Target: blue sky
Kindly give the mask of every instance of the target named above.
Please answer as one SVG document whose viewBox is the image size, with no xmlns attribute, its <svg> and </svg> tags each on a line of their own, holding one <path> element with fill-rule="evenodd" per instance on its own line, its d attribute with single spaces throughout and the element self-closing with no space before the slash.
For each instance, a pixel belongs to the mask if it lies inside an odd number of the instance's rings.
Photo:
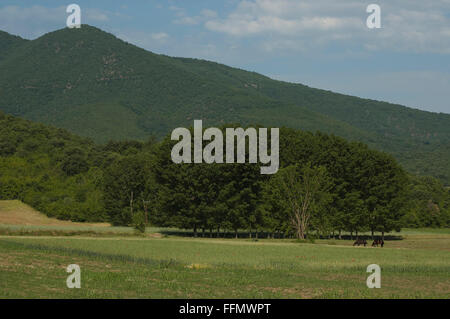
<svg viewBox="0 0 450 319">
<path fill-rule="evenodd" d="M 145 0 L 129 1 L 101 0 L 91 1 L 77 0 L 65 2 L 59 1 L 0 0 L 0 29 L 30 39 L 36 38 L 47 32 L 65 27 L 67 4 L 76 3 L 82 8 L 82 22 L 96 26 L 134 44 L 154 52 L 175 56 L 202 58 L 253 71 L 278 79 L 363 97 L 386 101 L 431 111 L 450 113 L 450 0 L 372 0 L 368 1 L 350 0 L 232 0 L 219 1 L 207 0 L 187 0 L 177 1 Z M 366 8 L 369 3 L 380 4 L 382 29 L 367 29 L 365 22 L 367 17 Z"/>
</svg>

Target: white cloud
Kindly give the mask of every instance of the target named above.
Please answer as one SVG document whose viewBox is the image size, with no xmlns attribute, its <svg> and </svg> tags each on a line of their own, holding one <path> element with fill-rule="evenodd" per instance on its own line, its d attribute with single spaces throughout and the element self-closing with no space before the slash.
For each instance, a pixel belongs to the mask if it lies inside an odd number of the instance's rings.
<svg viewBox="0 0 450 319">
<path fill-rule="evenodd" d="M 225 17 L 209 17 L 204 24 L 205 28 L 211 31 L 218 32 L 237 38 L 253 37 L 257 36 L 266 41 L 272 42 L 275 36 L 277 44 L 287 44 L 287 48 L 301 50 L 305 49 L 304 45 L 323 45 L 335 41 L 348 41 L 370 50 L 388 49 L 396 51 L 450 53 L 450 1 L 446 0 L 423 1 L 415 0 L 404 1 L 400 0 L 377 0 L 381 7 L 382 29 L 374 30 L 369 30 L 365 24 L 367 16 L 366 9 L 367 4 L 357 0 L 342 1 L 328 0 L 301 1 L 295 0 L 244 0 L 239 2 L 235 9 Z M 273 47 L 272 43 L 262 43 L 262 47 Z M 292 41 L 297 41 L 299 46 L 292 45 Z"/>
<path fill-rule="evenodd" d="M 151 38 L 154 40 L 161 41 L 166 40 L 169 36 L 168 34 L 164 32 L 159 32 L 161 33 L 153 33 L 151 34 Z"/>
<path fill-rule="evenodd" d="M 203 9 L 201 12 L 202 16 L 206 17 L 207 18 L 216 18 L 218 16 L 216 11 L 215 11 L 208 9 Z"/>
<path fill-rule="evenodd" d="M 419 11 L 416 8 L 412 9 L 401 9 L 394 11 L 387 12 L 384 18 L 384 24 L 383 29 L 378 38 L 377 48 L 382 49 L 393 49 L 397 51 L 432 52 L 433 53 L 450 53 L 450 18 L 445 15 L 445 12 L 431 10 Z"/>
<path fill-rule="evenodd" d="M 359 4 L 355 3 L 345 4 L 339 3 L 338 7 L 334 2 L 319 0 L 306 2 L 302 1 L 286 0 L 257 0 L 253 1 L 240 1 L 236 10 L 223 19 L 212 19 L 206 22 L 205 27 L 211 30 L 221 32 L 236 36 L 246 36 L 270 32 L 283 35 L 296 35 L 300 32 L 311 30 L 327 31 L 333 29 L 340 29 L 355 28 L 363 26 L 364 16 L 356 17 L 346 14 L 349 9 L 353 9 L 357 7 L 364 8 Z"/>
<path fill-rule="evenodd" d="M 193 17 L 183 16 L 185 17 L 180 17 L 180 18 L 173 21 L 175 24 L 192 25 L 196 25 L 200 23 L 199 18 L 200 17 Z"/>
<path fill-rule="evenodd" d="M 183 9 L 179 7 L 172 5 L 170 7 L 169 5 L 169 10 L 174 11 L 182 11 Z"/>
<path fill-rule="evenodd" d="M 192 16 L 188 16 L 184 10 L 184 9 L 177 7 L 171 10 L 175 12 L 175 16 L 179 17 L 172 22 L 176 24 L 189 25 L 197 25 L 201 23 L 203 23 L 209 19 L 217 18 L 217 12 L 214 11 L 209 9 L 203 9 L 200 13 L 200 15 Z"/>
<path fill-rule="evenodd" d="M 251 20 L 243 19 L 239 19 L 242 17 L 233 17 L 229 20 L 224 22 L 216 20 L 207 21 L 205 25 L 209 30 L 222 32 L 237 36 L 246 36 L 266 33 L 271 32 L 277 33 L 283 35 L 297 35 L 301 32 L 308 31 L 329 31 L 354 27 L 361 26 L 361 19 L 349 18 L 339 18 L 326 16 L 322 17 L 305 17 L 301 19 L 286 19 L 275 16 L 270 16 L 261 16 Z"/>
</svg>

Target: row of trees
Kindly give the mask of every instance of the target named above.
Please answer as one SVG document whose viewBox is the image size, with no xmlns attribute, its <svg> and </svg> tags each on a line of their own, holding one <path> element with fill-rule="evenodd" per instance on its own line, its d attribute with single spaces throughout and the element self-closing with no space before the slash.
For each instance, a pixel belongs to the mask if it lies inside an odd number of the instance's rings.
<svg viewBox="0 0 450 319">
<path fill-rule="evenodd" d="M 196 235 L 198 231 L 219 232 L 223 230 L 232 231 L 237 235 L 239 230 L 247 230 L 250 234 L 263 230 L 271 234 L 291 234 L 301 239 L 312 229 L 323 235 L 345 231 L 357 234 L 362 231 L 387 232 L 400 229 L 402 216 L 406 213 L 407 175 L 391 156 L 369 149 L 361 143 L 350 143 L 340 138 L 319 133 L 315 134 L 286 128 L 280 130 L 280 171 L 273 176 L 260 174 L 259 164 L 174 164 L 169 155 L 174 142 L 168 137 L 155 148 L 151 155 L 141 153 L 123 158 L 108 168 L 105 174 L 105 207 L 112 222 L 119 225 L 131 223 L 133 211 L 144 210 L 144 203 L 150 202 L 150 221 L 155 225 L 192 229 Z"/>
</svg>

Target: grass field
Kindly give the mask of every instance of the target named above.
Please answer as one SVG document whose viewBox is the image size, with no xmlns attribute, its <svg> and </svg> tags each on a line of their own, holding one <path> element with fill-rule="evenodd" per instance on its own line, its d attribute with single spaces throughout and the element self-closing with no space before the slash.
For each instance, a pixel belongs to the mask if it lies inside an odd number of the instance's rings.
<svg viewBox="0 0 450 319">
<path fill-rule="evenodd" d="M 69 229 L 74 232 L 78 228 L 91 230 L 90 235 L 48 236 L 46 232 L 67 231 L 67 225 L 22 225 L 2 225 L 0 229 L 13 229 L 12 234 L 0 236 L 0 298 L 450 298 L 450 229 L 433 230 L 425 229 L 404 230 L 387 242 L 385 248 L 353 247 L 351 240 L 318 240 L 314 243 L 300 243 L 286 239 L 269 240 L 192 238 L 171 235 L 157 236 L 158 232 L 165 233 L 165 229 L 151 228 L 146 236 L 134 236 L 132 229 L 90 225 L 84 226 L 70 225 Z M 70 264 L 78 264 L 81 269 L 81 289 L 70 289 L 66 287 L 66 267 Z M 367 266 L 374 263 L 381 266 L 381 289 L 370 289 L 366 287 Z M 17 236 L 18 229 L 25 233 L 37 233 L 41 236 Z"/>
<path fill-rule="evenodd" d="M 169 238 L 128 238 L 34 237 L 5 236 L 0 239 L 0 298 L 198 298 L 450 298 L 450 234 L 433 239 L 439 245 L 435 248 L 394 248 L 351 247 L 350 242 L 338 243 L 301 244 L 284 241 L 263 241 L 236 240 Z M 373 263 L 380 264 L 382 271 L 382 289 L 368 289 L 366 285 L 366 267 Z M 65 282 L 67 275 L 65 268 L 72 263 L 79 264 L 82 272 L 82 289 L 68 289 Z M 421 234 L 413 240 L 418 242 L 425 240 Z"/>
</svg>

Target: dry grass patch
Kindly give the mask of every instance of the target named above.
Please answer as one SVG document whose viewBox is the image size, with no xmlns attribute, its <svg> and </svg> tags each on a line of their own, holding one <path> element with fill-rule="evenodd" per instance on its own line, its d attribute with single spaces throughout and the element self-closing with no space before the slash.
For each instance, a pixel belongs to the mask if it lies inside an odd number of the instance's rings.
<svg viewBox="0 0 450 319">
<path fill-rule="evenodd" d="M 18 200 L 2 200 L 0 203 L 0 224 L 7 225 L 17 225 L 40 226 L 88 226 L 107 227 L 111 225 L 107 223 L 80 223 L 68 221 L 64 221 L 53 218 L 50 218 Z"/>
</svg>

